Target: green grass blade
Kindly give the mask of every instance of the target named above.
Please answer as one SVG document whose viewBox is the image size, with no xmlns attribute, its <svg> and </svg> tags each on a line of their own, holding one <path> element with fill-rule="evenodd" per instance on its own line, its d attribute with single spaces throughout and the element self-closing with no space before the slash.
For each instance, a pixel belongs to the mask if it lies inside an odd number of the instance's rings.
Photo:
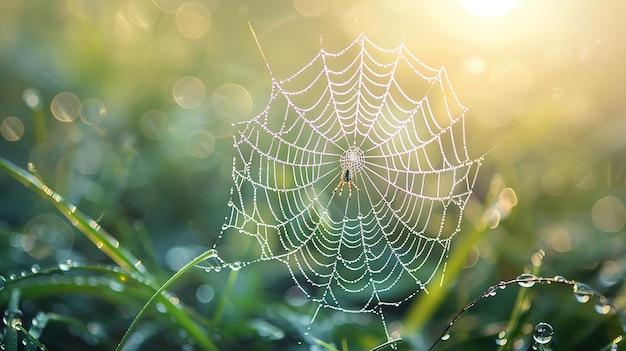
<svg viewBox="0 0 626 351">
<path fill-rule="evenodd" d="M 0 156 L 0 169 L 51 203 L 77 228 L 86 236 L 102 251 L 127 272 L 139 274 L 154 290 L 158 287 L 153 277 L 142 264 L 140 260 L 136 259 L 131 253 L 120 245 L 119 241 L 99 226 L 96 221 L 83 214 L 73 205 L 66 202 L 62 197 L 47 186 L 35 175 L 19 167 Z M 194 338 L 208 350 L 217 350 L 214 345 L 190 318 L 187 314 L 180 310 L 168 300 L 164 298 L 168 311 L 173 311 L 182 328 L 186 329 L 190 336 Z M 155 295 L 159 296 L 163 291 L 178 275 L 174 275 L 164 286 L 160 287 Z M 150 303 L 155 300 L 153 296 Z M 34 166 L 30 169 L 34 171 Z"/>
<path fill-rule="evenodd" d="M 4 338 L 4 346 L 6 351 L 17 351 L 18 339 L 18 331 L 15 326 L 18 321 L 21 324 L 21 320 L 16 320 L 19 315 L 19 304 L 20 290 L 16 289 L 11 292 L 11 295 L 8 306 L 8 314 L 6 317 L 6 325 L 7 323 L 6 332 Z"/>
<path fill-rule="evenodd" d="M 27 345 L 25 350 L 29 350 L 30 349 L 29 345 L 35 345 L 40 349 L 44 351 L 47 351 L 47 348 L 33 336 L 20 324 L 17 327 L 30 341 L 32 343 Z"/>
<path fill-rule="evenodd" d="M 339 351 L 339 350 L 330 344 L 323 341 L 314 337 L 312 339 L 314 342 L 330 351 Z"/>
<path fill-rule="evenodd" d="M 221 298 L 220 299 L 218 304 L 213 318 L 213 322 L 215 325 L 219 324 L 228 301 L 238 274 L 238 270 L 231 270 Z"/>
<path fill-rule="evenodd" d="M 432 316 L 450 291 L 449 289 L 436 286 L 430 290 L 428 294 L 422 294 L 416 302 L 410 305 L 404 321 L 404 332 L 408 335 L 416 333 L 423 328 L 425 324 L 431 320 Z M 450 258 L 447 264 L 445 272 L 440 271 L 437 276 L 433 278 L 434 282 L 441 281 L 445 274 L 449 280 L 453 280 L 462 270 L 469 252 L 473 243 L 477 242 L 484 234 L 484 230 L 476 230 L 476 229 L 466 235 L 460 242 L 455 244 L 456 249 L 450 254 Z"/>
<path fill-rule="evenodd" d="M 115 351 L 120 351 L 125 344 L 140 320 L 157 298 L 174 282 L 186 272 L 197 265 L 201 262 L 212 257 L 218 256 L 215 250 L 208 250 L 191 261 L 174 274 L 174 275 L 157 290 L 142 308 L 129 327 L 120 341 Z M 205 350 L 209 350 L 218 351 L 217 347 L 210 340 L 197 326 L 193 326 L 192 330 L 190 330 L 190 336 L 195 336 L 197 341 L 203 346 Z"/>
<path fill-rule="evenodd" d="M 37 177 L 31 173 L 19 167 L 2 157 L 0 157 L 0 169 L 27 187 L 33 190 L 43 198 L 47 200 L 53 205 L 78 229 L 86 236 L 102 251 L 121 267 L 130 272 L 135 272 L 147 279 L 154 280 L 141 262 L 120 245 L 119 241 L 112 236 L 98 225 L 96 221 L 77 210 L 76 206 L 70 204 L 46 185 Z M 32 169 L 34 172 L 34 165 Z"/>
</svg>

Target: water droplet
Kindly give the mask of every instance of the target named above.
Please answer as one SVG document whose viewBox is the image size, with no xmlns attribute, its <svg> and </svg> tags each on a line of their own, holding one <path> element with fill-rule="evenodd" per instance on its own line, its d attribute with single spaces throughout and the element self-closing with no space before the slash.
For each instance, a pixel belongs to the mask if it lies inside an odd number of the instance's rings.
<svg viewBox="0 0 626 351">
<path fill-rule="evenodd" d="M 583 283 L 576 282 L 573 287 L 573 291 L 575 295 L 576 300 L 581 303 L 585 303 L 589 301 L 594 295 L 595 293 L 593 289 L 587 285 Z"/>
<path fill-rule="evenodd" d="M 156 308 L 158 312 L 162 313 L 166 313 L 167 312 L 167 308 L 166 305 L 160 302 L 157 302 L 155 305 Z"/>
<path fill-rule="evenodd" d="M 69 270 L 71 266 L 71 260 L 67 260 L 66 262 L 63 262 L 58 265 L 59 269 L 64 272 L 69 271 Z"/>
<path fill-rule="evenodd" d="M 557 282 L 563 283 L 561 282 L 566 282 L 566 278 L 562 277 L 564 276 L 556 275 L 553 279 Z"/>
<path fill-rule="evenodd" d="M 534 286 L 536 277 L 532 274 L 525 273 L 520 275 L 515 279 L 518 280 L 518 284 L 522 287 L 529 288 L 533 286 Z"/>
<path fill-rule="evenodd" d="M 508 339 L 504 338 L 497 338 L 495 342 L 496 342 L 497 345 L 502 346 L 506 345 L 508 341 Z"/>
<path fill-rule="evenodd" d="M 229 265 L 230 269 L 234 271 L 238 271 L 242 266 L 241 262 L 237 261 Z"/>
<path fill-rule="evenodd" d="M 220 272 L 221 270 L 221 266 L 215 266 L 217 267 L 213 267 L 213 270 L 216 272 Z"/>
<path fill-rule="evenodd" d="M 211 249 L 207 251 L 207 257 L 205 258 L 209 259 L 207 258 L 217 257 L 218 255 L 218 253 L 216 249 Z"/>
<path fill-rule="evenodd" d="M 359 221 L 362 220 L 363 220 L 364 216 L 360 213 L 358 213 L 357 218 Z"/>
<path fill-rule="evenodd" d="M 121 283 L 117 281 L 113 280 L 109 280 L 107 286 L 113 291 L 118 292 L 122 292 L 125 290 L 125 286 Z"/>
<path fill-rule="evenodd" d="M 446 341 L 450 339 L 450 335 L 449 333 L 445 333 L 445 334 L 441 336 L 441 340 L 444 341 Z"/>
<path fill-rule="evenodd" d="M 38 273 L 41 269 L 39 265 L 37 264 L 33 264 L 31 267 L 31 272 L 34 273 Z"/>
<path fill-rule="evenodd" d="M 5 277 L 0 275 L 0 292 L 3 289 L 6 281 L 6 279 L 4 278 Z"/>
<path fill-rule="evenodd" d="M 549 324 L 544 322 L 540 322 L 535 326 L 533 334 L 533 339 L 538 343 L 543 345 L 549 343 L 552 339 L 554 332 L 553 327 Z"/>
<path fill-rule="evenodd" d="M 595 310 L 600 314 L 608 314 L 611 310 L 611 306 L 605 299 L 602 301 L 598 301 L 594 306 Z"/>
<path fill-rule="evenodd" d="M 223 224 L 221 228 L 223 230 L 224 230 L 228 229 L 228 225 L 227 224 Z"/>
<path fill-rule="evenodd" d="M 3 321 L 7 324 L 14 328 L 18 327 L 17 326 L 22 324 L 22 321 L 23 315 L 22 311 L 18 309 L 19 310 L 13 310 L 6 312 L 5 310 L 5 315 Z"/>
</svg>

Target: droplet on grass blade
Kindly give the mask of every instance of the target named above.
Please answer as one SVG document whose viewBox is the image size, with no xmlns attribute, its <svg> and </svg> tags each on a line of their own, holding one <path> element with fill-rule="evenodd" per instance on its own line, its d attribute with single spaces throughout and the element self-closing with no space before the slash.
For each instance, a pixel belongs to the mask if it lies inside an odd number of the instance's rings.
<svg viewBox="0 0 626 351">
<path fill-rule="evenodd" d="M 58 267 L 60 270 L 64 272 L 69 271 L 71 265 L 71 261 L 69 259 L 68 261 L 59 263 Z"/>
</svg>

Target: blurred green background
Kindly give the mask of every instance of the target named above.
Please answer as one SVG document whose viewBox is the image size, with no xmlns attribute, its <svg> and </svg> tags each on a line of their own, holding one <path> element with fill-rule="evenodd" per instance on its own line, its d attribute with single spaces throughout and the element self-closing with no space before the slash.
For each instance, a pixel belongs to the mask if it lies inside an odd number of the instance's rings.
<svg viewBox="0 0 626 351">
<path fill-rule="evenodd" d="M 545 252 L 540 274 L 584 281 L 625 309 L 626 222 L 626 44 L 625 4 L 615 1 L 484 1 L 474 0 L 412 1 L 308 1 L 146 0 L 124 1 L 71 0 L 63 1 L 9 1 L 0 2 L 0 155 L 23 168 L 32 161 L 45 183 L 109 231 L 162 282 L 215 242 L 226 213 L 231 182 L 233 122 L 250 118 L 262 111 L 270 94 L 271 78 L 247 24 L 252 24 L 276 79 L 290 77 L 320 50 L 320 37 L 328 51 L 338 51 L 363 32 L 380 47 L 393 48 L 403 42 L 420 60 L 433 67 L 446 67 L 457 96 L 470 109 L 466 119 L 468 146 L 473 156 L 488 152 L 465 215 L 464 228 L 453 243 L 450 260 L 462 260 L 461 269 L 446 275 L 440 288 L 435 282 L 430 295 L 420 296 L 385 316 L 391 334 L 404 337 L 401 349 L 425 350 L 434 342 L 450 317 L 487 288 L 531 268 L 531 256 L 540 249 Z M 229 272 L 207 274 L 200 269 L 189 272 L 171 289 L 194 313 L 206 317 L 209 333 L 220 349 L 325 349 L 304 335 L 315 306 L 294 296 L 290 274 L 282 264 L 261 263 L 239 271 L 229 292 Z M 33 266 L 51 267 L 68 260 L 90 264 L 114 264 L 47 202 L 2 172 L 0 180 L 0 274 L 8 279 Z M 40 339 L 52 350 L 89 349 L 112 350 L 147 298 L 125 297 L 123 293 L 88 292 L 82 288 L 53 290 L 52 286 L 65 284 L 43 276 L 36 286 L 25 287 L 21 307 L 27 319 L 42 311 L 66 315 L 91 326 L 92 339 L 64 324 L 49 326 Z M 544 320 L 555 327 L 555 350 L 573 349 L 598 350 L 625 331 L 626 322 L 614 313 L 600 317 L 590 305 L 577 304 L 568 286 L 533 287 L 534 300 L 523 322 L 526 343 L 519 342 L 513 349 L 527 349 L 529 328 Z M 438 349 L 496 349 L 495 336 L 505 328 L 515 305 L 516 289 L 511 288 L 472 309 L 452 330 L 452 338 Z M 366 350 L 386 341 L 378 316 L 324 312 L 311 327 L 317 337 L 339 349 Z M 185 334 L 173 328 L 168 318 L 156 313 L 147 316 L 143 331 L 146 340 L 135 343 L 137 349 L 193 349 Z M 0 290 L 0 307 L 8 302 L 9 289 Z"/>
</svg>

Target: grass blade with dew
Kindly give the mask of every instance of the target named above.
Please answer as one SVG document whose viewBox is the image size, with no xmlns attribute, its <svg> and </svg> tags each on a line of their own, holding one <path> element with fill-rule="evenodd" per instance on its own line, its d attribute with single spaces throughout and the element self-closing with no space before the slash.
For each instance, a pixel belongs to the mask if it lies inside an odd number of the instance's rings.
<svg viewBox="0 0 626 351">
<path fill-rule="evenodd" d="M 16 325 L 21 323 L 22 314 L 18 307 L 19 307 L 20 289 L 16 289 L 11 292 L 11 296 L 9 302 L 7 311 L 5 311 L 5 316 L 7 328 L 5 333 L 3 342 L 4 350 L 9 351 L 17 351 L 18 343 L 18 330 Z"/>
<path fill-rule="evenodd" d="M 502 339 L 511 339 L 518 334 L 519 334 L 523 319 L 529 312 L 531 305 L 531 289 L 520 289 L 516 298 L 513 310 L 510 317 L 505 331 L 501 338 Z M 542 249 L 531 256 L 532 269 L 530 273 L 531 275 L 535 276 L 539 275 L 542 262 L 545 254 Z M 506 343 L 503 343 L 498 347 L 498 351 L 504 351 L 507 347 Z"/>
<path fill-rule="evenodd" d="M 86 236 L 102 251 L 127 272 L 139 274 L 152 288 L 157 289 L 156 295 L 160 295 L 168 284 L 158 287 L 153 276 L 147 270 L 144 265 L 127 250 L 121 246 L 119 241 L 99 226 L 96 221 L 77 210 L 76 206 L 68 203 L 58 194 L 51 189 L 36 175 L 34 164 L 29 164 L 29 172 L 17 166 L 4 158 L 0 156 L 0 169 L 27 187 L 33 190 L 43 198 L 47 200 L 52 204 L 77 228 Z M 203 346 L 210 350 L 216 350 L 215 346 L 190 318 L 187 314 L 181 313 L 178 317 L 182 327 Z M 177 307 L 167 300 L 168 309 Z"/>
<path fill-rule="evenodd" d="M 43 198 L 47 200 L 52 204 L 77 228 L 86 236 L 102 251 L 121 267 L 130 272 L 135 272 L 148 280 L 153 281 L 154 279 L 138 259 L 120 245 L 119 241 L 99 226 L 96 221 L 90 218 L 81 212 L 73 205 L 64 200 L 63 197 L 56 193 L 44 183 L 36 174 L 35 166 L 31 163 L 29 166 L 30 173 L 0 156 L 0 169 L 27 187 L 33 190 Z"/>
</svg>

